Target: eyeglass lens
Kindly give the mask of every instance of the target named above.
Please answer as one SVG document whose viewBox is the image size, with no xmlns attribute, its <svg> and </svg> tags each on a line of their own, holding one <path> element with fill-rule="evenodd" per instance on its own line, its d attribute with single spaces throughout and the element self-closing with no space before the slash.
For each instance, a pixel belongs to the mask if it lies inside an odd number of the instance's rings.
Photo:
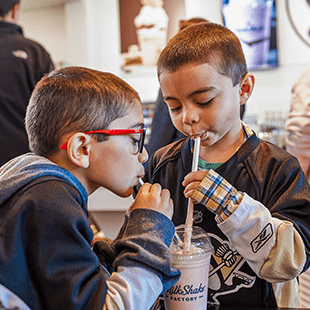
<svg viewBox="0 0 310 310">
<path fill-rule="evenodd" d="M 143 130 L 143 133 L 142 131 L 141 136 L 139 142 L 139 153 L 143 153 L 143 150 L 145 138 L 145 130 Z"/>
</svg>

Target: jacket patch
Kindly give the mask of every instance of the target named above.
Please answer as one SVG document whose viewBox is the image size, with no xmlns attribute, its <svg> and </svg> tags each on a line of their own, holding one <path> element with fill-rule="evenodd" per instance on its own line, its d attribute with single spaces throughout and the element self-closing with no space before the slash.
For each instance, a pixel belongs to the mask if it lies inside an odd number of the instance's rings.
<svg viewBox="0 0 310 310">
<path fill-rule="evenodd" d="M 210 263 L 208 295 L 209 293 L 208 303 L 213 304 L 218 304 L 220 303 L 218 299 L 219 296 L 228 295 L 236 292 L 243 288 L 250 288 L 255 284 L 256 277 L 243 271 L 242 270 L 242 266 L 247 263 L 244 258 L 236 251 L 230 243 L 211 233 L 209 233 L 214 249 Z"/>
<path fill-rule="evenodd" d="M 13 51 L 12 53 L 15 57 L 25 59 L 29 58 L 28 57 L 28 55 L 25 51 L 21 50 L 15 50 L 17 51 Z"/>
<path fill-rule="evenodd" d="M 251 242 L 252 251 L 255 253 L 266 244 L 269 239 L 273 236 L 273 229 L 270 223 L 268 224 L 267 224 L 257 237 Z"/>
<path fill-rule="evenodd" d="M 202 211 L 194 210 L 193 219 L 195 224 L 202 223 L 203 219 L 203 213 Z"/>
</svg>

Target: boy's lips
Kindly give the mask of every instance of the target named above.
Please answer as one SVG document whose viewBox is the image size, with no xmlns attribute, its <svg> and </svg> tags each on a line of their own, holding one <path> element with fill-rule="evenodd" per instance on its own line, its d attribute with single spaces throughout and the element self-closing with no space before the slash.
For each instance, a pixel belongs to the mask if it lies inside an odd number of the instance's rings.
<svg viewBox="0 0 310 310">
<path fill-rule="evenodd" d="M 209 135 L 209 131 L 204 132 L 200 137 L 201 137 L 201 140 L 206 140 L 207 139 Z"/>
<path fill-rule="evenodd" d="M 208 138 L 208 131 L 205 131 L 205 132 L 198 134 L 194 134 L 190 135 L 190 138 L 195 139 L 195 138 L 200 137 L 201 140 L 204 140 Z"/>
</svg>

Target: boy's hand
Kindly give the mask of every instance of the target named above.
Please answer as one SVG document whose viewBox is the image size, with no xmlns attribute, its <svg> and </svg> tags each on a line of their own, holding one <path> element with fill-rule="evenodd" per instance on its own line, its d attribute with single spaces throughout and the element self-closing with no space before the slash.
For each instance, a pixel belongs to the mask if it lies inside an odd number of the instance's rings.
<svg viewBox="0 0 310 310">
<path fill-rule="evenodd" d="M 173 202 L 170 196 L 170 192 L 166 189 L 162 190 L 161 185 L 157 184 L 153 185 L 149 183 L 143 184 L 138 193 L 134 202 L 130 208 L 130 212 L 131 211 L 138 208 L 155 210 L 165 215 L 171 220 L 173 213 Z"/>
<path fill-rule="evenodd" d="M 189 173 L 184 179 L 183 183 L 181 184 L 185 187 L 184 192 L 183 192 L 186 198 L 190 198 L 193 194 L 196 189 L 197 189 L 199 185 L 207 174 L 209 172 L 207 171 L 196 171 Z"/>
</svg>

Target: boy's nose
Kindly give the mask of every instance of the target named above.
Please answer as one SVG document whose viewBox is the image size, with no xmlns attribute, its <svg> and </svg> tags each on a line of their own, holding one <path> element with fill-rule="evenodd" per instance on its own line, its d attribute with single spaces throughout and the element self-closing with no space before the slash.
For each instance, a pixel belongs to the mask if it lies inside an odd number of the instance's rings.
<svg viewBox="0 0 310 310">
<path fill-rule="evenodd" d="M 197 112 L 193 109 L 189 108 L 190 109 L 184 109 L 183 114 L 183 123 L 187 124 L 188 125 L 192 125 L 194 123 L 198 123 L 199 119 L 199 116 Z"/>
<path fill-rule="evenodd" d="M 138 154 L 138 158 L 139 162 L 144 163 L 148 160 L 149 156 L 147 150 L 146 151 L 145 147 L 143 147 L 143 152 Z"/>
</svg>

